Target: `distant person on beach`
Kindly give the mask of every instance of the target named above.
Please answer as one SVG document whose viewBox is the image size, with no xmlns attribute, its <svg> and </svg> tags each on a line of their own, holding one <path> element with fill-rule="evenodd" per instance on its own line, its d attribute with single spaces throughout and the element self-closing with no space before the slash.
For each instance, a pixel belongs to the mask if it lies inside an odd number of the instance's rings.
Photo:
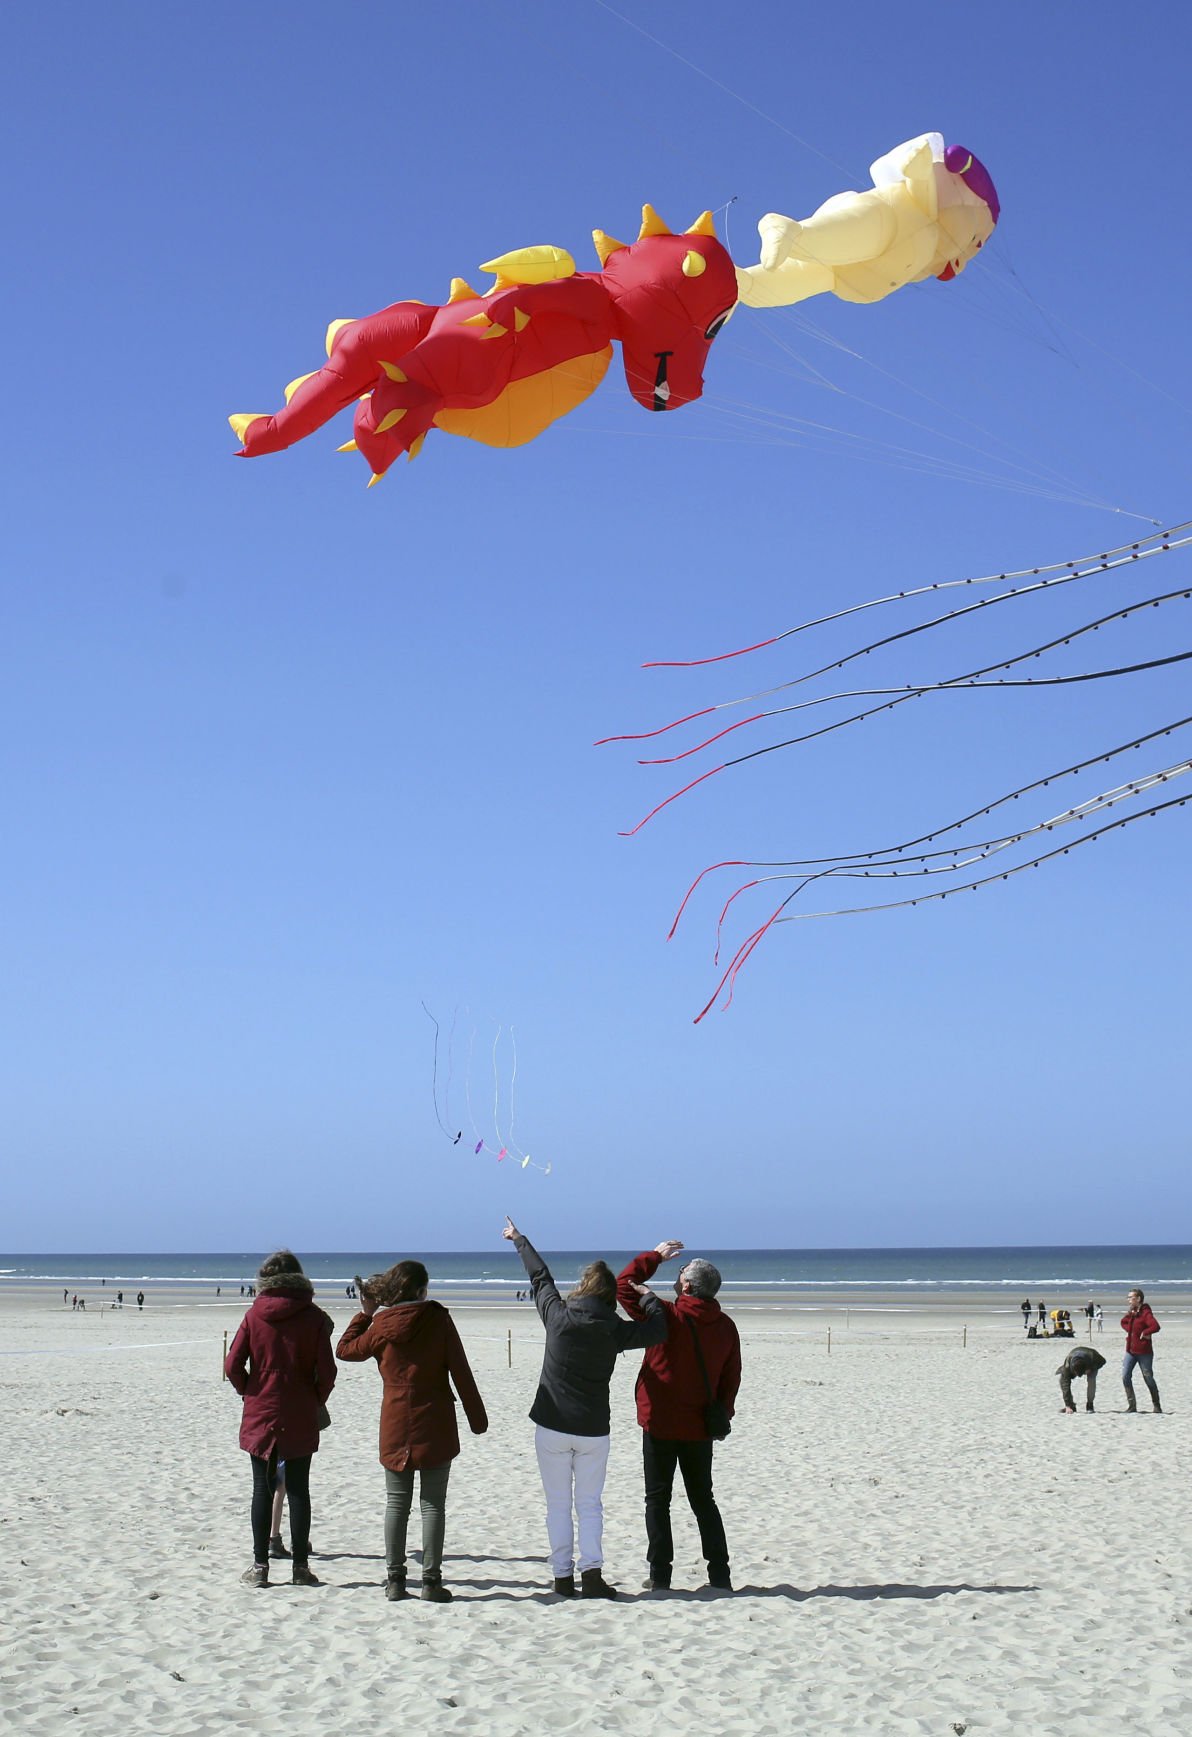
<svg viewBox="0 0 1192 1737">
<path fill-rule="evenodd" d="M 143 1309 L 145 1298 L 144 1290 L 138 1290 L 137 1299 L 138 1310 Z"/>
<path fill-rule="evenodd" d="M 320 1415 L 338 1375 L 330 1343 L 333 1321 L 314 1303 L 313 1288 L 296 1255 L 283 1248 L 263 1261 L 258 1278 L 260 1294 L 246 1313 L 227 1356 L 225 1373 L 244 1403 L 239 1439 L 241 1448 L 251 1456 L 253 1483 L 251 1514 L 254 1563 L 240 1578 L 251 1587 L 267 1587 L 273 1496 L 278 1462 L 284 1459 L 291 1525 L 292 1579 L 295 1585 L 314 1586 L 320 1584 L 308 1564 L 311 1515 L 309 1480 L 311 1458 L 319 1448 Z"/>
<path fill-rule="evenodd" d="M 121 1289 L 117 1293 L 117 1303 L 122 1309 L 123 1305 L 123 1293 Z"/>
<path fill-rule="evenodd" d="M 1152 1399 L 1154 1413 L 1162 1411 L 1159 1393 L 1153 1374 L 1153 1359 L 1152 1338 L 1161 1328 L 1145 1300 L 1143 1291 L 1137 1287 L 1129 1293 L 1127 1313 L 1122 1317 L 1121 1326 L 1127 1335 L 1126 1350 L 1122 1367 L 1122 1378 L 1127 1398 L 1127 1412 L 1137 1412 L 1133 1381 L 1134 1368 L 1139 1367 Z"/>
<path fill-rule="evenodd" d="M 419 1475 L 422 1545 L 421 1594 L 422 1600 L 446 1604 L 453 1596 L 442 1581 L 446 1497 L 452 1461 L 461 1452 L 454 1401 L 457 1394 L 473 1434 L 486 1434 L 489 1421 L 452 1317 L 443 1305 L 427 1298 L 428 1274 L 423 1263 L 408 1259 L 360 1283 L 360 1308 L 341 1336 L 335 1354 L 343 1361 L 362 1361 L 375 1357 L 383 1384 L 380 1423 L 380 1462 L 385 1471 L 386 1598 L 391 1601 L 407 1598 L 407 1535 L 416 1471 Z"/>
<path fill-rule="evenodd" d="M 68 1289 L 64 1287 L 63 1298 L 64 1306 L 68 1298 Z"/>
<path fill-rule="evenodd" d="M 1103 1331 L 1103 1312 L 1100 1305 L 1095 1305 L 1095 1320 L 1098 1333 Z"/>
<path fill-rule="evenodd" d="M 636 1383 L 637 1416 L 642 1429 L 649 1590 L 670 1590 L 674 1549 L 670 1513 L 675 1470 L 680 1471 L 687 1497 L 697 1524 L 710 1587 L 732 1590 L 727 1540 L 713 1489 L 713 1452 L 719 1426 L 731 1420 L 741 1377 L 740 1341 L 736 1326 L 715 1299 L 721 1284 L 720 1271 L 703 1259 L 686 1260 L 675 1281 L 676 1301 L 661 1303 L 668 1325 L 667 1338 L 646 1351 Z M 630 1262 L 617 1278 L 617 1299 L 631 1319 L 642 1319 L 641 1290 L 662 1263 L 680 1254 L 684 1244 L 668 1239 Z M 721 1417 L 708 1417 L 713 1407 L 720 1407 Z"/>
<path fill-rule="evenodd" d="M 610 1442 L 609 1384 L 620 1352 L 660 1344 L 667 1336 L 667 1317 L 660 1300 L 644 1288 L 637 1293 L 639 1321 L 623 1322 L 616 1313 L 617 1285 L 611 1270 L 603 1260 L 586 1266 L 574 1291 L 564 1302 L 542 1257 L 508 1219 L 501 1235 L 514 1243 L 529 1276 L 532 1295 L 546 1334 L 543 1365 L 529 1417 L 536 1423 L 535 1447 L 546 1500 L 548 1532 L 555 1594 L 575 1598 L 575 1522 L 578 1518 L 580 1597 L 614 1599 L 618 1593 L 603 1579 L 603 1492 Z"/>
<path fill-rule="evenodd" d="M 1046 1321 L 1045 1303 L 1041 1300 L 1038 1304 L 1038 1326 L 1044 1326 Z"/>
<path fill-rule="evenodd" d="M 1059 1378 L 1065 1413 L 1073 1414 L 1076 1410 L 1071 1386 L 1072 1380 L 1081 1376 L 1086 1376 L 1086 1412 L 1093 1413 L 1098 1371 L 1105 1366 L 1106 1360 L 1099 1352 L 1089 1346 L 1079 1346 L 1072 1349 L 1056 1371 Z"/>
<path fill-rule="evenodd" d="M 1025 1331 L 1028 1328 L 1030 1315 L 1032 1311 L 1032 1305 L 1029 1299 L 1021 1303 L 1021 1310 L 1023 1318 L 1023 1325 Z"/>
</svg>

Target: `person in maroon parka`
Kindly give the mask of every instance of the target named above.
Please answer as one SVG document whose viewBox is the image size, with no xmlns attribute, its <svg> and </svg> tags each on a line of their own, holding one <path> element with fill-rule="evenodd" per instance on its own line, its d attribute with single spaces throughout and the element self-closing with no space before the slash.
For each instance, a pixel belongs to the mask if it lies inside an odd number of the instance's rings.
<svg viewBox="0 0 1192 1737">
<path fill-rule="evenodd" d="M 406 1598 L 406 1537 L 416 1469 L 419 1474 L 422 1529 L 422 1598 L 435 1603 L 451 1602 L 452 1594 L 442 1583 L 445 1505 L 451 1462 L 461 1452 L 452 1387 L 462 1404 L 473 1435 L 487 1432 L 487 1415 L 451 1315 L 440 1303 L 427 1299 L 428 1273 L 423 1263 L 408 1259 L 360 1284 L 361 1307 L 341 1336 L 335 1353 L 342 1361 L 376 1359 L 383 1382 L 379 1455 L 386 1481 L 385 1541 L 387 1570 L 386 1597 L 391 1600 Z"/>
<path fill-rule="evenodd" d="M 1133 1413 L 1137 1408 L 1132 1379 L 1135 1366 L 1141 1368 L 1143 1379 L 1151 1395 L 1154 1413 L 1161 1413 L 1160 1395 L 1153 1374 L 1153 1335 L 1160 1331 L 1160 1327 L 1144 1297 L 1143 1290 L 1136 1288 L 1129 1293 L 1128 1310 L 1121 1320 L 1121 1325 L 1127 1336 L 1122 1368 L 1122 1377 L 1127 1399 L 1127 1411 Z"/>
<path fill-rule="evenodd" d="M 311 1457 L 318 1451 L 322 1408 L 335 1384 L 337 1371 L 330 1344 L 332 1319 L 314 1303 L 312 1285 L 292 1251 L 280 1250 L 263 1261 L 257 1280 L 257 1294 L 234 1339 L 224 1366 L 227 1377 L 243 1401 L 239 1446 L 251 1455 L 253 1478 L 252 1519 L 254 1563 L 241 1577 L 247 1585 L 268 1587 L 269 1539 L 274 1484 L 279 1460 L 286 1461 L 286 1484 L 291 1518 L 292 1578 L 295 1585 L 314 1586 L 320 1584 L 308 1564 L 311 1515 L 309 1476 Z"/>
<path fill-rule="evenodd" d="M 663 1304 L 668 1320 L 667 1340 L 646 1351 L 636 1385 L 638 1420 L 642 1428 L 649 1590 L 670 1588 L 673 1560 L 670 1508 L 675 1470 L 679 1469 L 698 1528 L 710 1586 L 726 1590 L 732 1587 L 727 1543 L 712 1484 L 713 1441 L 704 1418 L 710 1392 L 732 1418 L 741 1377 L 740 1339 L 735 1325 L 716 1300 L 722 1276 L 707 1260 L 686 1261 L 675 1282 L 676 1302 Z M 618 1302 L 633 1319 L 641 1319 L 639 1291 L 662 1263 L 683 1251 L 683 1243 L 671 1239 L 631 1260 L 617 1279 Z"/>
</svg>

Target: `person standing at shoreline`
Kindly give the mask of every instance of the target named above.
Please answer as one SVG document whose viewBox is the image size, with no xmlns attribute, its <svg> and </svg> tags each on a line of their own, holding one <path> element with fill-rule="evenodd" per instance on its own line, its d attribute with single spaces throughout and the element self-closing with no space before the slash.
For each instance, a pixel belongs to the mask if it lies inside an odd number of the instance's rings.
<svg viewBox="0 0 1192 1737">
<path fill-rule="evenodd" d="M 295 1585 L 314 1586 L 321 1584 L 308 1565 L 311 1512 L 309 1481 L 311 1459 L 319 1449 L 320 1415 L 338 1374 L 331 1348 L 332 1319 L 314 1303 L 313 1287 L 293 1252 L 283 1248 L 265 1259 L 259 1272 L 257 1295 L 235 1336 L 225 1363 L 226 1376 L 244 1403 L 238 1442 L 251 1459 L 253 1479 L 251 1514 L 254 1561 L 241 1577 L 245 1584 L 258 1588 L 269 1586 L 270 1533 L 277 1462 L 284 1459 L 291 1528 L 292 1580 Z"/>
<path fill-rule="evenodd" d="M 1145 1300 L 1144 1293 L 1139 1287 L 1129 1292 L 1127 1313 L 1122 1317 L 1121 1326 L 1127 1335 L 1126 1350 L 1122 1367 L 1122 1379 L 1127 1398 L 1127 1411 L 1132 1413 L 1137 1411 L 1132 1375 L 1136 1366 L 1141 1369 L 1144 1382 L 1150 1393 L 1155 1414 L 1161 1412 L 1160 1396 L 1153 1374 L 1152 1336 L 1160 1330 L 1160 1326 Z"/>
<path fill-rule="evenodd" d="M 715 1300 L 722 1281 L 718 1269 L 703 1259 L 685 1261 L 675 1281 L 676 1302 L 662 1304 L 668 1323 L 668 1338 L 646 1351 L 636 1385 L 637 1414 L 642 1430 L 649 1591 L 670 1590 L 673 1564 L 673 1541 L 670 1513 L 675 1470 L 679 1470 L 698 1529 L 710 1587 L 732 1590 L 728 1547 L 712 1481 L 714 1437 L 707 1413 L 713 1405 L 721 1407 L 725 1431 L 732 1416 L 741 1377 L 740 1339 L 735 1324 Z M 641 1319 L 640 1287 L 654 1275 L 660 1264 L 680 1254 L 683 1244 L 670 1239 L 639 1255 L 624 1268 L 617 1281 L 617 1299 L 630 1318 Z"/>
<path fill-rule="evenodd" d="M 620 1352 L 660 1344 L 667 1336 L 667 1319 L 660 1300 L 643 1287 L 638 1292 L 639 1321 L 625 1322 L 616 1314 L 617 1282 L 605 1261 L 590 1262 L 567 1301 L 563 1300 L 543 1259 L 508 1218 L 501 1236 L 514 1243 L 529 1276 L 533 1298 L 547 1335 L 538 1387 L 529 1415 L 536 1425 L 535 1447 L 546 1500 L 554 1593 L 567 1598 L 575 1598 L 575 1516 L 578 1520 L 581 1597 L 612 1599 L 618 1595 L 603 1579 L 602 1496 L 610 1443 L 610 1380 Z"/>
<path fill-rule="evenodd" d="M 379 1455 L 386 1482 L 385 1543 L 387 1600 L 396 1601 L 407 1597 L 406 1539 L 416 1471 L 419 1475 L 422 1539 L 421 1598 L 427 1602 L 451 1603 L 453 1594 L 441 1584 L 446 1495 L 452 1460 L 461 1452 L 452 1388 L 458 1396 L 473 1434 L 482 1436 L 488 1430 L 488 1418 L 452 1317 L 439 1302 L 427 1299 L 428 1273 L 422 1262 L 408 1259 L 359 1284 L 360 1309 L 339 1339 L 335 1354 L 340 1360 L 359 1362 L 375 1357 L 383 1383 Z"/>
<path fill-rule="evenodd" d="M 1022 1302 L 1021 1307 L 1023 1319 L 1024 1332 L 1028 1329 L 1032 1306 L 1029 1299 Z"/>
</svg>

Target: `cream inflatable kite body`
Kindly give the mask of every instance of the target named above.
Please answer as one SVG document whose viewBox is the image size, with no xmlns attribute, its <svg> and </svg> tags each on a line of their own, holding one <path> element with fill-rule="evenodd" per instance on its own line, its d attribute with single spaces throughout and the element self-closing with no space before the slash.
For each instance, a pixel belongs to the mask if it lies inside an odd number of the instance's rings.
<svg viewBox="0 0 1192 1737">
<path fill-rule="evenodd" d="M 803 222 L 771 212 L 758 223 L 762 246 L 759 265 L 737 270 L 740 301 L 756 308 L 787 306 L 826 292 L 848 301 L 870 304 L 909 284 L 934 276 L 946 280 L 959 274 L 992 234 L 1000 209 L 992 178 L 965 146 L 945 146 L 940 134 L 931 132 L 894 149 L 871 165 L 872 189 L 835 195 Z"/>
</svg>

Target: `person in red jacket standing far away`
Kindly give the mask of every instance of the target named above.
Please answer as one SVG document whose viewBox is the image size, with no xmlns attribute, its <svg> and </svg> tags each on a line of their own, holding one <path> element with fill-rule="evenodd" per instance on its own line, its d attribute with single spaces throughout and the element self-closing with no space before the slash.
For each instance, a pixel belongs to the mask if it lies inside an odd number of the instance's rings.
<svg viewBox="0 0 1192 1737">
<path fill-rule="evenodd" d="M 742 1375 L 738 1329 L 716 1300 L 722 1277 L 713 1264 L 697 1258 L 684 1263 L 675 1282 L 676 1301 L 662 1303 L 668 1319 L 667 1340 L 646 1350 L 636 1386 L 638 1421 L 642 1428 L 649 1590 L 669 1590 L 672 1581 L 673 1547 L 670 1511 L 675 1470 L 679 1469 L 698 1528 L 710 1587 L 732 1590 L 727 1542 L 712 1483 L 713 1441 L 705 1418 L 710 1399 L 720 1402 L 731 1419 Z M 633 1319 L 642 1319 L 639 1291 L 662 1263 L 684 1251 L 681 1241 L 667 1240 L 632 1260 L 617 1278 L 617 1301 Z"/>
<path fill-rule="evenodd" d="M 255 1562 L 240 1578 L 253 1588 L 269 1585 L 269 1538 L 274 1489 L 279 1459 L 286 1461 L 286 1485 L 291 1517 L 292 1577 L 294 1585 L 315 1586 L 321 1584 L 308 1565 L 311 1512 L 309 1481 L 311 1458 L 318 1451 L 322 1411 L 336 1380 L 337 1370 L 330 1344 L 333 1321 L 314 1301 L 312 1285 L 293 1252 L 283 1249 L 269 1256 L 261 1265 L 256 1287 L 257 1294 L 232 1342 L 225 1364 L 226 1376 L 243 1401 L 240 1446 L 251 1456 L 253 1483 L 251 1515 Z"/>
<path fill-rule="evenodd" d="M 1160 1330 L 1160 1326 L 1145 1300 L 1143 1291 L 1137 1287 L 1129 1292 L 1129 1305 L 1127 1313 L 1121 1318 L 1121 1326 L 1127 1335 L 1125 1355 L 1123 1359 L 1122 1376 L 1127 1398 L 1127 1412 L 1136 1412 L 1137 1408 L 1132 1378 L 1135 1366 L 1141 1367 L 1143 1379 L 1150 1393 L 1155 1414 L 1161 1412 L 1160 1396 L 1153 1374 L 1152 1336 Z"/>
</svg>

